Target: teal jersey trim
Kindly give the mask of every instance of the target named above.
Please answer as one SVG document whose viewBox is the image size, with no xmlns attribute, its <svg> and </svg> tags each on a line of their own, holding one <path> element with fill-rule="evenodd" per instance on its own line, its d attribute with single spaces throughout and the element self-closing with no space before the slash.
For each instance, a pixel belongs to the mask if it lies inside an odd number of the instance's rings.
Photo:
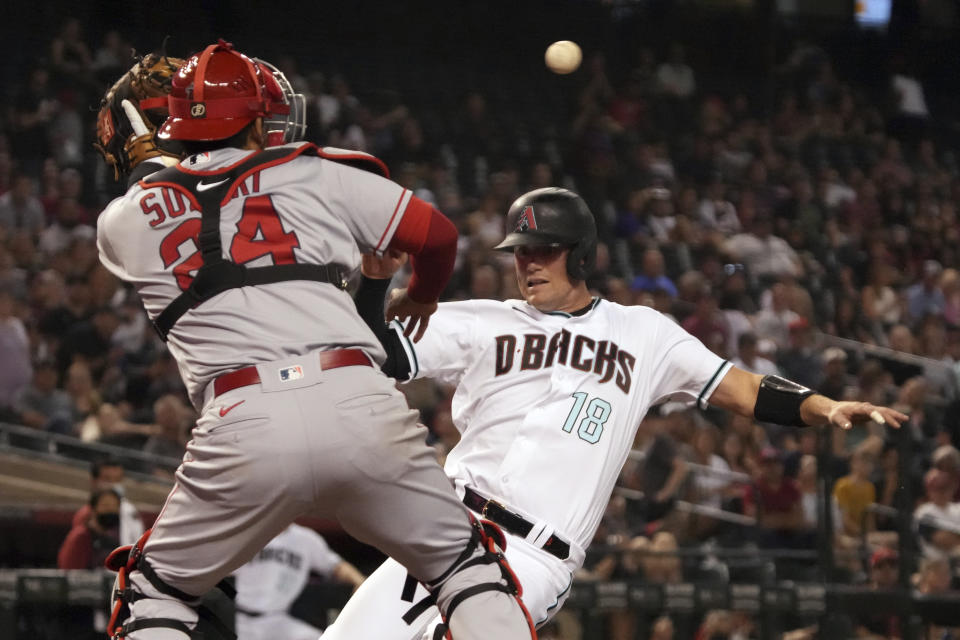
<svg viewBox="0 0 960 640">
<path fill-rule="evenodd" d="M 547 608 L 545 617 L 539 621 L 535 623 L 535 627 L 538 627 L 547 621 L 550 617 L 550 612 L 557 608 L 562 597 L 570 591 L 573 581 L 573 574 L 569 573 L 570 577 L 568 584 L 556 597 L 554 603 Z"/>
<path fill-rule="evenodd" d="M 598 297 L 593 297 L 591 304 L 578 312 L 572 314 L 570 313 L 559 311 L 543 312 L 547 315 L 551 315 L 569 318 L 584 315 L 595 308 L 599 303 L 601 299 Z"/>
<path fill-rule="evenodd" d="M 698 397 L 696 403 L 701 410 L 706 409 L 705 398 L 704 396 L 712 389 L 719 376 L 728 369 L 732 365 L 728 360 L 724 360 L 704 387 Z"/>
</svg>

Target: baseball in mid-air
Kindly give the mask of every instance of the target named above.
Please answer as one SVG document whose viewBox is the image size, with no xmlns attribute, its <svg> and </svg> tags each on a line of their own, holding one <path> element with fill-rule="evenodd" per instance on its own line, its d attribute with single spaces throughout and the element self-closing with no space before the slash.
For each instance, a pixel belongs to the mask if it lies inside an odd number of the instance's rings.
<svg viewBox="0 0 960 640">
<path fill-rule="evenodd" d="M 579 66 L 582 60 L 582 52 L 579 46 L 574 42 L 567 40 L 563 40 L 552 43 L 546 50 L 545 55 L 545 61 L 548 68 L 555 73 L 560 74 L 569 74 L 576 70 Z"/>
</svg>

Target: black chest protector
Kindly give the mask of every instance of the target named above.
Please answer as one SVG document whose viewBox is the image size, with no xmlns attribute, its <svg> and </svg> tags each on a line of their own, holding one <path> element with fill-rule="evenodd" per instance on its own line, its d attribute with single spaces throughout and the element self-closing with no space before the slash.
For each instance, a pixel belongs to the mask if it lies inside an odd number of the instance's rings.
<svg viewBox="0 0 960 640">
<path fill-rule="evenodd" d="M 175 324 L 186 312 L 219 294 L 230 289 L 297 280 L 306 280 L 329 284 L 341 289 L 346 287 L 349 269 L 339 264 L 286 264 L 255 267 L 247 267 L 224 258 L 220 233 L 221 207 L 231 199 L 240 183 L 256 172 L 287 162 L 302 154 L 314 155 L 357 166 L 384 175 L 387 169 L 372 156 L 331 156 L 313 145 L 303 145 L 294 149 L 283 147 L 257 152 L 241 162 L 218 171 L 196 173 L 185 170 L 179 165 L 163 169 L 141 180 L 140 184 L 145 188 L 162 186 L 172 188 L 184 194 L 196 209 L 201 212 L 201 227 L 197 242 L 202 261 L 191 284 L 153 320 L 153 326 L 164 341 Z"/>
</svg>

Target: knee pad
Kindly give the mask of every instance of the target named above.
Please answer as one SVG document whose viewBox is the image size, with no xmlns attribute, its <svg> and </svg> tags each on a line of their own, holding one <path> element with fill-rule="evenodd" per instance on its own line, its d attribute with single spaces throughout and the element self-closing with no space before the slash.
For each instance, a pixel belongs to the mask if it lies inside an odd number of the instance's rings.
<svg viewBox="0 0 960 640">
<path fill-rule="evenodd" d="M 143 556 L 143 549 L 152 530 L 148 530 L 135 544 L 121 547 L 113 551 L 104 562 L 107 568 L 118 573 L 111 596 L 111 615 L 107 628 L 108 637 L 112 640 L 120 640 L 136 630 L 151 628 L 166 628 L 175 630 L 189 640 L 236 640 L 234 599 L 236 592 L 232 584 L 225 580 L 204 596 L 198 597 L 187 594 L 162 581 Z M 193 630 L 182 621 L 172 618 L 140 618 L 131 622 L 124 623 L 130 616 L 130 605 L 137 601 L 151 597 L 142 593 L 130 579 L 133 572 L 140 573 L 158 591 L 195 610 L 199 619 Z"/>
<path fill-rule="evenodd" d="M 502 592 L 514 598 L 525 616 L 533 637 L 535 637 L 534 626 L 527 610 L 522 601 L 522 586 L 502 553 L 506 548 L 506 538 L 498 526 L 491 522 L 477 519 L 471 515 L 472 534 L 464 550 L 453 564 L 439 577 L 429 582 L 423 583 L 431 595 L 417 603 L 402 617 L 404 621 L 411 625 L 430 605 L 438 605 L 444 624 L 439 627 L 448 627 L 449 620 L 459 605 L 469 598 L 488 592 Z M 437 594 L 461 573 L 475 567 L 495 565 L 499 572 L 499 579 L 477 583 L 457 591 L 444 607 L 439 606 Z M 412 602 L 417 580 L 408 575 L 402 597 L 405 601 Z"/>
</svg>

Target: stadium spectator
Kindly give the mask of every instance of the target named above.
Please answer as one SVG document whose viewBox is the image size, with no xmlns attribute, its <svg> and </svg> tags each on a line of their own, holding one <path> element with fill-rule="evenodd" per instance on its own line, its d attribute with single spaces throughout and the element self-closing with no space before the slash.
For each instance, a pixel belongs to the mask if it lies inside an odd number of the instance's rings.
<svg viewBox="0 0 960 640">
<path fill-rule="evenodd" d="M 861 303 L 865 319 L 871 323 L 875 323 L 881 332 L 900 322 L 902 310 L 900 301 L 894 290 L 890 285 L 893 275 L 891 265 L 881 261 L 874 261 L 869 268 L 869 279 L 861 292 Z"/>
<path fill-rule="evenodd" d="M 787 377 L 811 388 L 819 388 L 821 381 L 820 373 L 822 366 L 821 356 L 814 347 L 814 338 L 810 322 L 804 317 L 800 317 L 788 324 L 789 342 L 787 346 L 779 352 L 776 358 L 778 367 L 782 370 Z"/>
<path fill-rule="evenodd" d="M 845 351 L 837 347 L 831 347 L 824 350 L 821 356 L 823 366 L 819 384 L 817 386 L 818 392 L 834 400 L 840 400 L 844 398 L 849 386 L 849 382 L 847 369 L 848 363 L 848 357 Z"/>
<path fill-rule="evenodd" d="M 75 276 L 67 279 L 58 270 L 48 269 L 39 273 L 34 280 L 33 289 L 37 304 L 35 309 L 36 327 L 51 353 L 55 351 L 64 335 L 76 324 L 88 318 L 90 314 L 91 298 L 90 288 L 85 278 Z"/>
<path fill-rule="evenodd" d="M 725 355 L 726 346 L 728 342 L 729 330 L 724 314 L 719 310 L 716 297 L 708 285 L 704 285 L 692 298 L 694 305 L 693 312 L 681 321 L 681 326 L 689 333 L 701 341 L 708 349 L 720 355 Z"/>
<path fill-rule="evenodd" d="M 119 460 L 112 458 L 105 458 L 95 462 L 91 466 L 91 492 L 94 493 L 110 489 L 120 497 L 119 511 L 118 538 L 120 545 L 131 544 L 136 542 L 144 532 L 144 524 L 141 516 L 134 505 L 126 498 L 124 482 L 125 476 L 125 470 Z M 86 504 L 75 513 L 72 519 L 72 527 L 82 526 L 92 515 L 93 509 L 90 504 Z"/>
<path fill-rule="evenodd" d="M 715 640 L 746 639 L 753 636 L 755 625 L 750 616 L 741 612 L 722 610 L 712 610 L 707 612 L 702 623 L 694 636 L 694 640 Z"/>
<path fill-rule="evenodd" d="M 649 523 L 659 520 L 671 511 L 673 504 L 687 474 L 688 466 L 685 460 L 679 453 L 679 443 L 667 433 L 671 422 L 671 417 L 656 417 L 648 415 L 641 424 L 638 433 L 644 453 L 644 463 L 639 471 L 635 488 L 642 490 L 646 498 L 639 504 L 641 521 Z"/>
<path fill-rule="evenodd" d="M 952 325 L 960 325 L 960 271 L 954 268 L 948 268 L 942 273 L 940 283 L 940 288 L 944 295 L 944 308 L 943 317 L 946 322 Z"/>
<path fill-rule="evenodd" d="M 873 613 L 857 616 L 854 625 L 856 638 L 870 640 L 885 640 L 891 638 L 901 638 L 901 619 L 897 616 L 886 612 L 878 611 Z M 888 591 L 897 587 L 899 574 L 899 557 L 897 551 L 883 547 L 873 552 L 870 559 L 870 578 L 869 585 L 871 590 L 882 591 Z"/>
<path fill-rule="evenodd" d="M 54 362 L 50 360 L 42 360 L 34 363 L 32 382 L 15 396 L 12 409 L 17 413 L 22 424 L 30 427 L 55 433 L 73 435 L 73 422 L 70 396 L 61 389 L 57 388 L 58 374 Z"/>
<path fill-rule="evenodd" d="M 78 17 L 70 17 L 65 20 L 60 31 L 52 40 L 50 46 L 50 66 L 56 75 L 56 79 L 61 85 L 73 87 L 77 83 L 87 79 L 91 70 L 93 60 L 88 46 L 83 39 L 83 25 Z"/>
<path fill-rule="evenodd" d="M 69 198 L 60 198 L 57 204 L 53 224 L 46 227 L 40 234 L 37 248 L 46 255 L 53 255 L 68 248 L 74 240 L 91 241 L 95 239 L 95 231 L 93 227 L 81 223 L 81 208 L 75 199 Z"/>
<path fill-rule="evenodd" d="M 656 72 L 656 89 L 660 97 L 657 116 L 661 124 L 665 125 L 668 131 L 678 131 L 681 126 L 692 117 L 693 111 L 692 99 L 696 91 L 696 80 L 694 70 L 685 62 L 685 51 L 681 43 L 675 42 L 670 45 L 667 59 L 658 66 Z"/>
<path fill-rule="evenodd" d="M 499 269 L 494 264 L 479 264 L 472 270 L 469 288 L 469 299 L 502 299 L 500 292 L 502 280 Z"/>
<path fill-rule="evenodd" d="M 922 594 L 933 594 L 942 593 L 950 589 L 952 576 L 951 578 L 950 564 L 948 559 L 942 556 L 926 558 L 921 560 L 920 567 L 916 580 L 917 591 Z M 942 636 L 932 636 L 935 637 L 944 637 Z"/>
<path fill-rule="evenodd" d="M 747 453 L 740 435 L 733 432 L 728 432 L 724 435 L 721 451 L 724 460 L 732 472 L 743 473 L 750 473 L 747 461 Z"/>
<path fill-rule="evenodd" d="M 762 375 L 780 375 L 780 371 L 772 361 L 758 353 L 757 342 L 757 336 L 749 331 L 740 335 L 738 342 L 737 356 L 731 360 L 736 367 Z"/>
<path fill-rule="evenodd" d="M 192 421 L 192 412 L 178 395 L 168 394 L 156 400 L 153 407 L 155 422 L 159 428 L 158 432 L 150 437 L 144 445 L 143 451 L 159 456 L 178 459 L 182 457 L 188 440 L 188 434 Z"/>
<path fill-rule="evenodd" d="M 685 99 L 691 98 L 696 90 L 696 83 L 694 71 L 685 61 L 685 52 L 682 45 L 676 42 L 671 44 L 667 60 L 659 65 L 656 72 L 657 88 L 661 93 L 674 98 Z"/>
<path fill-rule="evenodd" d="M 909 287 L 906 292 L 907 300 L 907 308 L 910 318 L 915 322 L 919 322 L 928 314 L 939 315 L 944 312 L 945 304 L 945 298 L 940 286 L 940 279 L 943 269 L 940 263 L 935 260 L 927 260 L 923 263 L 921 280 Z"/>
<path fill-rule="evenodd" d="M 910 483 L 910 487 L 900 481 L 899 454 L 895 442 L 889 440 L 884 442 L 877 467 L 874 474 L 874 483 L 877 490 L 877 503 L 887 507 L 895 507 L 895 499 L 898 491 L 905 491 L 909 490 L 911 495 L 915 494 L 913 487 L 914 483 Z M 876 516 L 877 530 L 896 530 L 896 519 L 882 514 Z"/>
<path fill-rule="evenodd" d="M 308 581 L 311 573 L 316 573 L 331 581 L 351 586 L 355 591 L 366 577 L 354 566 L 331 549 L 324 538 L 314 530 L 295 524 L 291 524 L 271 540 L 247 563 L 235 570 L 237 615 L 237 640 L 272 640 L 277 637 L 286 640 L 316 640 L 322 632 L 308 623 L 289 614 L 288 610 L 301 593 Z"/>
<path fill-rule="evenodd" d="M 46 220 L 43 205 L 34 193 L 34 181 L 30 176 L 22 173 L 13 177 L 11 189 L 0 197 L 0 229 L 5 229 L 9 232 L 18 231 L 25 231 L 31 234 L 38 234 L 45 228 Z"/>
<path fill-rule="evenodd" d="M 922 136 L 927 127 L 927 122 L 930 116 L 922 83 L 909 69 L 903 53 L 894 56 L 891 61 L 890 89 L 894 100 L 894 108 L 890 124 L 894 133 L 906 141 L 915 142 Z"/>
<path fill-rule="evenodd" d="M 14 299 L 6 289 L 0 289 L 0 360 L 3 364 L 0 374 L 0 411 L 10 407 L 14 399 L 30 383 L 32 372 L 29 339 L 23 321 L 14 314 Z"/>
<path fill-rule="evenodd" d="M 64 387 L 71 399 L 72 415 L 73 423 L 76 425 L 83 422 L 89 415 L 97 413 L 102 401 L 102 397 L 94 385 L 93 378 L 89 367 L 85 361 L 77 360 L 68 367 Z"/>
<path fill-rule="evenodd" d="M 905 408 L 910 416 L 908 424 L 903 426 L 908 428 L 912 437 L 926 449 L 925 453 L 930 453 L 932 438 L 940 432 L 940 428 L 937 410 L 928 403 L 929 385 L 926 379 L 920 376 L 916 376 L 905 381 L 899 389 L 895 406 Z"/>
<path fill-rule="evenodd" d="M 641 568 L 643 579 L 649 583 L 658 584 L 673 584 L 682 582 L 684 578 L 682 561 L 677 552 L 679 546 L 675 535 L 667 531 L 659 531 L 648 540 L 641 538 L 635 539 L 631 545 L 631 552 Z"/>
<path fill-rule="evenodd" d="M 504 234 L 504 224 L 503 215 L 495 196 L 491 193 L 481 200 L 479 208 L 467 215 L 466 222 L 471 238 L 487 247 L 492 246 L 500 242 Z"/>
<path fill-rule="evenodd" d="M 919 506 L 914 512 L 914 518 L 921 527 L 920 543 L 926 557 L 937 557 L 945 553 L 954 552 L 960 544 L 960 503 L 954 501 L 953 497 L 957 490 L 956 481 L 946 472 L 935 468 L 927 471 L 924 478 L 927 502 Z"/>
<path fill-rule="evenodd" d="M 631 290 L 636 291 L 651 292 L 662 291 L 666 293 L 672 298 L 677 296 L 677 289 L 673 282 L 665 275 L 665 267 L 663 254 L 659 249 L 651 248 L 643 252 L 641 273 L 635 277 L 631 284 Z"/>
<path fill-rule="evenodd" d="M 797 487 L 801 494 L 801 502 L 803 513 L 804 529 L 815 530 L 819 521 L 817 494 L 817 460 L 815 456 L 810 454 L 805 454 L 799 459 L 797 478 Z"/>
<path fill-rule="evenodd" d="M 158 434 L 160 429 L 157 425 L 151 424 L 134 423 L 129 420 L 130 409 L 124 405 L 118 406 L 107 402 L 100 404 L 95 413 L 89 415 L 80 427 L 80 437 L 85 441 L 93 441 L 120 446 L 127 446 L 141 450 L 147 439 Z"/>
<path fill-rule="evenodd" d="M 876 462 L 871 452 L 862 447 L 853 452 L 850 461 L 850 474 L 837 480 L 833 489 L 833 495 L 842 518 L 842 532 L 851 537 L 860 538 L 876 528 L 874 519 L 868 508 L 876 499 L 876 490 L 871 478 Z"/>
<path fill-rule="evenodd" d="M 710 469 L 710 472 L 701 471 L 694 475 L 693 480 L 698 500 L 702 504 L 716 508 L 720 508 L 722 499 L 731 483 L 730 476 L 730 468 L 726 461 L 717 454 L 720 432 L 713 424 L 705 424 L 698 429 L 695 436 L 693 449 L 694 455 L 693 461 Z"/>
<path fill-rule="evenodd" d="M 735 205 L 727 198 L 727 185 L 718 173 L 714 173 L 698 206 L 697 213 L 698 220 L 706 230 L 718 232 L 722 238 L 730 236 L 741 232 L 741 225 Z"/>
<path fill-rule="evenodd" d="M 759 529 L 759 542 L 762 546 L 783 548 L 794 546 L 798 540 L 796 533 L 802 529 L 804 525 L 801 495 L 793 480 L 785 476 L 782 454 L 771 446 L 760 451 L 759 468 L 753 483 L 744 490 L 743 500 L 744 514 L 756 518 Z"/>
<path fill-rule="evenodd" d="M 649 640 L 674 640 L 674 624 L 671 618 L 667 615 L 663 615 L 654 620 L 651 626 Z"/>
<path fill-rule="evenodd" d="M 954 496 L 954 501 L 958 501 L 958 497 L 960 497 L 960 450 L 949 444 L 945 444 L 936 448 L 931 456 L 931 467 L 942 471 L 948 475 L 950 480 L 957 487 L 957 491 Z"/>
<path fill-rule="evenodd" d="M 57 568 L 62 569 L 88 569 L 101 568 L 105 559 L 119 544 L 120 508 L 120 497 L 116 491 L 110 488 L 95 490 L 91 495 L 89 501 L 90 512 L 87 518 L 72 528 L 60 548 L 57 558 Z"/>
<path fill-rule="evenodd" d="M 54 152 L 54 157 L 61 166 L 72 167 L 81 166 L 83 159 L 83 147 L 85 128 L 86 123 L 81 112 L 77 107 L 78 93 L 71 89 L 64 89 L 59 92 L 56 111 L 51 120 L 48 127 L 48 133 L 50 145 Z"/>
<path fill-rule="evenodd" d="M 754 319 L 754 326 L 758 339 L 769 339 L 775 342 L 779 348 L 786 349 L 789 345 L 790 326 L 797 321 L 802 322 L 800 316 L 790 309 L 789 291 L 784 283 L 778 281 L 769 288 L 769 303 L 757 313 Z M 801 327 L 798 323 L 795 327 Z"/>
<path fill-rule="evenodd" d="M 82 358 L 89 366 L 95 377 L 100 377 L 108 364 L 108 357 L 112 347 L 111 338 L 120 321 L 117 313 L 112 307 L 103 306 L 96 309 L 89 320 L 80 322 L 69 328 L 59 346 L 57 353 L 57 360 L 61 371 L 65 371 L 78 358 Z"/>
<path fill-rule="evenodd" d="M 49 154 L 48 133 L 47 129 L 57 107 L 53 90 L 50 85 L 50 74 L 44 66 L 38 66 L 31 70 L 25 86 L 20 92 L 12 106 L 12 117 L 10 131 L 13 151 L 22 172 L 26 178 L 38 177 L 44 160 Z M 27 193 L 18 197 L 25 198 L 32 193 L 32 183 Z"/>
<path fill-rule="evenodd" d="M 120 32 L 115 29 L 110 29 L 104 34 L 101 46 L 97 48 L 93 56 L 91 66 L 101 84 L 105 85 L 114 82 L 117 77 L 128 68 L 131 61 L 131 46 L 124 39 Z"/>
<path fill-rule="evenodd" d="M 657 243 L 668 245 L 677 239 L 679 218 L 676 214 L 675 207 L 671 192 L 662 186 L 656 186 L 645 190 L 648 194 L 644 209 L 646 215 L 645 223 L 652 239 Z"/>
<path fill-rule="evenodd" d="M 942 557 L 930 557 L 922 559 L 916 581 L 917 592 L 922 595 L 938 595 L 950 590 L 952 578 L 949 559 Z M 947 628 L 936 625 L 931 625 L 926 629 L 927 637 L 947 640 L 958 637 L 960 633 L 960 628 Z"/>
<path fill-rule="evenodd" d="M 745 231 L 734 235 L 725 241 L 723 249 L 738 261 L 744 263 L 753 277 L 770 279 L 785 276 L 802 276 L 802 266 L 799 257 L 792 247 L 782 238 L 773 234 L 773 217 L 768 213 L 757 214 L 749 224 L 744 221 Z M 743 213 L 743 203 L 741 203 L 741 213 Z"/>
</svg>

